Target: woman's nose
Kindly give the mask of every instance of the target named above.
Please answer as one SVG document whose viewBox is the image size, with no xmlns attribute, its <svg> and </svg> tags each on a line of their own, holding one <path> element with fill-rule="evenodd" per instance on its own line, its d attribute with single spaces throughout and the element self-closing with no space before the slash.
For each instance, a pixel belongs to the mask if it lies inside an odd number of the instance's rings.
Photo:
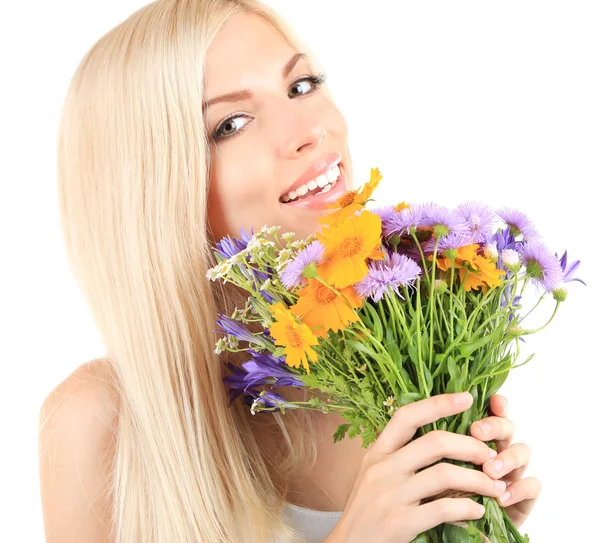
<svg viewBox="0 0 600 543">
<path fill-rule="evenodd" d="M 319 147 L 325 138 L 327 132 L 322 115 L 318 115 L 316 111 L 310 111 L 298 108 L 297 111 L 288 112 L 279 118 L 280 123 L 277 138 L 282 148 L 282 155 L 288 158 L 294 158 L 303 153 L 309 152 Z"/>
</svg>

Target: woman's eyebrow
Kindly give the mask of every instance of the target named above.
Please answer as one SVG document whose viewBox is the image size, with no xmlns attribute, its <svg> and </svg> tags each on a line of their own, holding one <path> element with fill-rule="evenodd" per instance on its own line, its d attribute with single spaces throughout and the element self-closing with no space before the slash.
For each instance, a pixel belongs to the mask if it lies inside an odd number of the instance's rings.
<svg viewBox="0 0 600 543">
<path fill-rule="evenodd" d="M 251 91 L 246 89 L 225 94 L 211 99 L 203 103 L 202 109 L 204 113 L 208 107 L 219 102 L 234 102 L 251 99 L 254 95 Z M 304 53 L 295 53 L 282 69 L 282 77 L 285 79 L 289 74 L 300 59 L 309 59 L 308 55 Z"/>
</svg>

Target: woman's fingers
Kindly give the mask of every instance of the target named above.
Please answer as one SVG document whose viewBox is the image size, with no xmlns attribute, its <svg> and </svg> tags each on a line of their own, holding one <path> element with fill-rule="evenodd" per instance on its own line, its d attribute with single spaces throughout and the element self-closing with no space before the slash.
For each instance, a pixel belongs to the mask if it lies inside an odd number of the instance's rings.
<svg viewBox="0 0 600 543">
<path fill-rule="evenodd" d="M 369 457 L 369 461 L 375 461 L 380 460 L 382 455 L 387 455 L 396 451 L 408 443 L 419 428 L 445 417 L 457 414 L 469 408 L 474 400 L 470 393 L 460 393 L 458 394 L 440 394 L 408 404 L 399 408 L 394 414 L 381 433 L 374 444 L 369 450 L 365 458 Z"/>
<path fill-rule="evenodd" d="M 412 513 L 409 521 L 411 531 L 415 536 L 439 524 L 467 520 L 475 520 L 481 518 L 485 512 L 484 507 L 469 498 L 443 498 L 418 506 Z M 408 519 L 403 519 L 406 524 Z"/>
<path fill-rule="evenodd" d="M 489 406 L 492 415 L 503 417 L 507 417 L 508 413 L 508 403 L 507 398 L 503 396 L 498 394 L 493 394 L 490 398 Z"/>
<path fill-rule="evenodd" d="M 508 515 L 518 528 L 526 520 L 535 504 L 541 492 L 542 485 L 539 479 L 532 477 L 528 477 L 517 481 L 509 485 L 505 494 L 498 499 L 499 504 L 506 509 Z"/>
<path fill-rule="evenodd" d="M 517 481 L 521 478 L 529 463 L 531 458 L 531 449 L 525 443 L 514 443 L 495 457 L 494 459 L 490 460 L 483 464 L 482 468 L 484 472 L 494 479 L 503 478 L 507 481 Z"/>
<path fill-rule="evenodd" d="M 472 436 L 483 441 L 496 441 L 498 453 L 509 447 L 513 438 L 515 429 L 513 422 L 506 418 L 494 416 L 491 416 L 475 422 L 471 425 L 470 430 Z"/>
<path fill-rule="evenodd" d="M 477 494 L 495 497 L 501 496 L 506 491 L 506 482 L 499 480 L 494 480 L 481 471 L 459 466 L 445 462 L 441 462 L 418 473 L 402 486 L 403 501 L 410 503 L 418 502 L 422 499 L 433 496 L 448 489 L 467 491 Z"/>
<path fill-rule="evenodd" d="M 475 463 L 481 465 L 498 455 L 495 451 L 484 443 L 472 437 L 439 430 L 428 433 L 409 443 L 400 450 L 395 452 L 387 461 L 394 462 L 398 465 L 394 470 L 405 474 L 414 473 L 418 470 L 444 458 L 448 458 Z"/>
</svg>

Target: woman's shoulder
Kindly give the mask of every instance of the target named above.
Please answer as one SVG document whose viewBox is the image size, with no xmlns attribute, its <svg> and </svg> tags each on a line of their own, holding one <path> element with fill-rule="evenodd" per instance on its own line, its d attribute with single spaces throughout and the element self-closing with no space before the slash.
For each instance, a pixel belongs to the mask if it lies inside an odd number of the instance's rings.
<svg viewBox="0 0 600 543">
<path fill-rule="evenodd" d="M 41 494 L 45 533 L 48 541 L 108 541 L 111 503 L 109 498 L 114 458 L 118 403 L 113 370 L 108 359 L 97 359 L 83 364 L 78 367 L 54 388 L 44 401 L 39 414 L 39 458 Z"/>
<path fill-rule="evenodd" d="M 118 398 L 115 373 L 110 362 L 107 358 L 99 358 L 81 364 L 53 389 L 43 402 L 42 410 L 51 415 L 58 410 L 64 412 L 71 408 L 85 416 L 86 413 L 93 413 L 101 417 L 110 417 L 116 415 L 118 408 Z"/>
</svg>

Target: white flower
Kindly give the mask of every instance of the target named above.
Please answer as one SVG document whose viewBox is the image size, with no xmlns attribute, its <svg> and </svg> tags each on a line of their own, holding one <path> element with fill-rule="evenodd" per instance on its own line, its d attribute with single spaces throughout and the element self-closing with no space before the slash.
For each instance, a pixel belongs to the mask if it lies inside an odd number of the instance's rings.
<svg viewBox="0 0 600 543">
<path fill-rule="evenodd" d="M 264 290 L 263 291 L 271 287 L 272 286 L 271 283 L 272 283 L 270 278 L 267 278 L 264 282 L 260 287 L 260 290 Z"/>
<path fill-rule="evenodd" d="M 498 259 L 498 251 L 496 242 L 492 242 L 494 243 L 489 243 L 485 245 L 484 250 L 484 256 L 489 259 L 493 262 L 496 262 Z"/>
<path fill-rule="evenodd" d="M 504 249 L 501 254 L 503 265 L 512 270 L 520 269 L 521 263 L 519 255 L 517 251 L 510 249 Z"/>
<path fill-rule="evenodd" d="M 394 396 L 389 396 L 384 402 L 384 406 L 392 406 L 392 405 L 395 401 L 396 400 Z"/>
</svg>

